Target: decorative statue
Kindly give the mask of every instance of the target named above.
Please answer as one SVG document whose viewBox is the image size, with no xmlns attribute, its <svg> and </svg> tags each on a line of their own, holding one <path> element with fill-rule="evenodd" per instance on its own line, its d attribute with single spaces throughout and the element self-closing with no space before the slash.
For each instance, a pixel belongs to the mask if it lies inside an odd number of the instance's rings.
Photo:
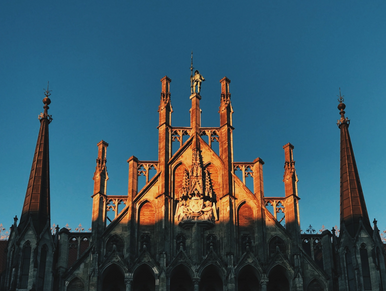
<svg viewBox="0 0 386 291">
<path fill-rule="evenodd" d="M 194 76 L 191 76 L 192 80 L 192 88 L 191 92 L 193 95 L 196 91 L 199 95 L 201 88 L 201 83 L 206 80 L 205 79 L 199 72 L 197 69 L 194 74 Z M 197 86 L 197 91 L 196 89 Z"/>
</svg>

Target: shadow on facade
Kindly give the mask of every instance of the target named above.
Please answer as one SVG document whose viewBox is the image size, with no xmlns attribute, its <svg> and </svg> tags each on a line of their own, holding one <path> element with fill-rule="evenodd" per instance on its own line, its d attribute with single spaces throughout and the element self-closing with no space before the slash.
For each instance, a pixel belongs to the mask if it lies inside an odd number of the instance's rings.
<svg viewBox="0 0 386 291">
<path fill-rule="evenodd" d="M 102 284 L 102 290 L 105 291 L 125 291 L 126 287 L 124 281 L 124 275 L 121 269 L 121 268 L 114 264 L 113 264 L 106 269 L 103 275 Z"/>
<path fill-rule="evenodd" d="M 189 270 L 186 266 L 182 265 L 179 265 L 175 268 L 174 268 L 171 274 L 170 278 L 170 291 L 193 291 L 194 287 L 192 279 Z"/>
<path fill-rule="evenodd" d="M 145 264 L 143 264 L 135 270 L 133 278 L 132 289 L 132 291 L 151 291 L 155 290 L 155 279 L 153 273 L 153 272 L 149 266 Z"/>
</svg>

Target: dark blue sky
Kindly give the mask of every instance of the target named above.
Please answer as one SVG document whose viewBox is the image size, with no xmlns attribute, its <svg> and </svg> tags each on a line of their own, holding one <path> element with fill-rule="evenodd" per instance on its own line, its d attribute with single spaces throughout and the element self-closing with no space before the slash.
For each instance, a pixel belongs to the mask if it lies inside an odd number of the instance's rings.
<svg viewBox="0 0 386 291">
<path fill-rule="evenodd" d="M 174 126 L 189 126 L 189 101 L 190 52 L 194 51 L 194 66 L 206 79 L 202 87 L 202 126 L 219 126 L 220 79 L 225 76 L 231 79 L 230 90 L 232 94 L 235 161 L 252 161 L 258 156 L 264 160 L 265 196 L 283 196 L 284 144 L 290 142 L 295 146 L 294 155 L 299 182 L 301 228 L 305 229 L 311 224 L 315 228 L 339 226 L 339 131 L 336 122 L 339 117 L 337 96 L 341 87 L 347 107 L 345 115 L 351 119 L 350 131 L 370 219 L 377 218 L 381 229 L 386 229 L 385 198 L 386 183 L 384 166 L 386 77 L 386 1 L 244 1 L 240 4 L 235 1 L 7 1 L 0 2 L 0 78 L 2 155 L 0 181 L 1 204 L 0 221 L 7 228 L 12 224 L 14 215 L 20 217 L 39 127 L 38 115 L 42 110 L 43 88 L 50 82 L 52 104 L 49 111 L 54 119 L 50 126 L 52 222 L 63 226 L 67 223 L 74 229 L 80 222 L 86 229 L 91 226 L 93 179 L 98 142 L 103 139 L 110 144 L 107 154 L 109 178 L 108 195 L 123 195 L 127 194 L 128 158 L 134 154 L 141 160 L 157 160 L 158 110 L 162 77 L 168 75 L 172 80 L 171 86 Z"/>
</svg>

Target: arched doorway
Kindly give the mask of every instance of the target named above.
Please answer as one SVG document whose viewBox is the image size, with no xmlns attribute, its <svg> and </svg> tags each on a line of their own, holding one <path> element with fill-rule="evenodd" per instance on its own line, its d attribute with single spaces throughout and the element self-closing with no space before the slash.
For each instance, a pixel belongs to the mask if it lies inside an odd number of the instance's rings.
<svg viewBox="0 0 386 291">
<path fill-rule="evenodd" d="M 137 268 L 134 273 L 132 287 L 132 291 L 154 291 L 155 289 L 155 279 L 154 274 L 152 270 L 148 265 L 144 264 Z"/>
<path fill-rule="evenodd" d="M 183 265 L 178 265 L 178 266 L 174 268 L 171 274 L 170 279 L 170 291 L 193 291 L 194 289 L 194 285 L 189 271 L 187 267 Z"/>
<path fill-rule="evenodd" d="M 238 281 L 238 291 L 256 291 L 260 290 L 260 284 L 258 278 L 258 274 L 256 269 L 249 265 L 247 265 L 241 269 L 239 273 L 237 283 Z"/>
<path fill-rule="evenodd" d="M 289 291 L 289 284 L 284 267 L 278 265 L 273 268 L 270 272 L 268 277 L 269 279 L 267 291 Z"/>
<path fill-rule="evenodd" d="M 223 282 L 221 277 L 219 268 L 214 266 L 215 265 L 210 265 L 205 268 L 201 274 L 201 277 L 199 286 L 199 290 L 202 291 L 222 291 L 223 289 Z"/>
<path fill-rule="evenodd" d="M 103 274 L 102 286 L 102 290 L 105 291 L 125 291 L 126 289 L 124 281 L 124 274 L 121 269 L 121 268 L 114 264 L 113 264 L 106 269 Z"/>
</svg>

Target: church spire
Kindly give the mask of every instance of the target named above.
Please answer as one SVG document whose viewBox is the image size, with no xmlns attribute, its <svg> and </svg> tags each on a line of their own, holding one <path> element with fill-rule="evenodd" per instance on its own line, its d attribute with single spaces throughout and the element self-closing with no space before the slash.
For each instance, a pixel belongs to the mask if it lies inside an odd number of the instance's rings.
<svg viewBox="0 0 386 291">
<path fill-rule="evenodd" d="M 345 228 L 352 237 L 356 235 L 361 221 L 370 234 L 372 231 L 368 215 L 364 197 L 360 181 L 350 137 L 348 129 L 350 123 L 349 119 L 345 116 L 345 106 L 343 97 L 340 92 L 339 99 L 339 103 L 338 107 L 341 117 L 338 121 L 338 126 L 340 129 L 340 213 L 341 229 Z"/>
<path fill-rule="evenodd" d="M 51 115 L 48 115 L 48 111 L 51 101 L 49 97 L 51 94 L 48 85 L 45 94 L 45 98 L 43 99 L 44 107 L 44 113 L 39 114 L 40 127 L 34 156 L 23 208 L 19 225 L 19 229 L 24 229 L 30 220 L 31 220 L 37 234 L 40 234 L 46 225 L 50 223 L 50 188 L 49 165 L 49 131 L 48 126 L 52 119 Z"/>
</svg>

